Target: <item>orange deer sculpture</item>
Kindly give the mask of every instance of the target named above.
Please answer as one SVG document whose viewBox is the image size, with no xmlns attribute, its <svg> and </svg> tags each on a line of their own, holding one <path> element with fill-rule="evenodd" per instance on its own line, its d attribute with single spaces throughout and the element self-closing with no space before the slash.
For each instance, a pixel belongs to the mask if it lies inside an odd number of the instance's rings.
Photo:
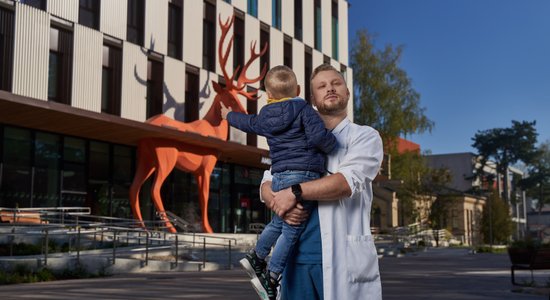
<svg viewBox="0 0 550 300">
<path fill-rule="evenodd" d="M 147 138 L 139 141 L 137 150 L 138 154 L 137 169 L 129 192 L 130 203 L 134 217 L 144 225 L 139 204 L 139 192 L 143 184 L 156 171 L 156 175 L 152 187 L 152 198 L 156 209 L 160 217 L 169 231 L 175 233 L 176 229 L 167 218 L 160 193 L 162 184 L 174 168 L 189 172 L 195 176 L 198 187 L 203 230 L 208 233 L 213 232 L 209 222 L 207 213 L 209 196 L 210 177 L 218 158 L 218 150 L 195 146 L 172 140 L 159 138 Z M 265 75 L 266 71 L 265 65 L 258 77 L 252 79 L 246 78 L 246 73 L 252 62 L 264 54 L 267 49 L 267 43 L 259 53 L 255 52 L 256 42 L 251 43 L 251 56 L 244 66 L 235 86 L 234 78 L 240 67 L 236 68 L 233 75 L 229 76 L 225 68 L 232 47 L 234 36 L 232 36 L 225 51 L 222 50 L 224 41 L 234 21 L 234 16 L 223 23 L 219 17 L 219 23 L 222 30 L 218 48 L 218 55 L 220 64 L 226 84 L 225 88 L 216 82 L 212 81 L 213 87 L 217 94 L 214 99 L 213 103 L 203 119 L 187 123 L 178 121 L 161 114 L 148 119 L 146 123 L 174 128 L 179 130 L 196 132 L 203 135 L 216 137 L 225 141 L 228 137 L 229 127 L 227 121 L 221 119 L 221 103 L 235 111 L 246 113 L 238 98 L 239 94 L 251 100 L 256 99 L 256 91 L 246 93 L 244 89 L 247 84 L 260 81 Z"/>
</svg>

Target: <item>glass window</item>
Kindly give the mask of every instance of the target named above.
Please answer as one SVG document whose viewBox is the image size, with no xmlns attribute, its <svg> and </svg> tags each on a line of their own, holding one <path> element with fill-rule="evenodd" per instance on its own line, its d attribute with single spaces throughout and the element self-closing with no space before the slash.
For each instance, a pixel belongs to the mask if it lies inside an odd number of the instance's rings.
<svg viewBox="0 0 550 300">
<path fill-rule="evenodd" d="M 127 41 L 142 46 L 144 45 L 144 33 L 145 11 L 145 4 L 144 0 L 128 0 L 127 5 Z"/>
<path fill-rule="evenodd" d="M 199 91 L 200 87 L 198 71 L 186 70 L 185 87 L 185 122 L 191 122 L 199 119 Z"/>
<path fill-rule="evenodd" d="M 2 24 L 0 27 L 0 65 L 2 65 L 0 72 L 0 90 L 11 91 L 12 87 L 11 88 L 12 83 L 13 47 L 14 17 L 13 11 L 2 9 L 0 6 L 0 24 Z"/>
<path fill-rule="evenodd" d="M 248 0 L 247 3 L 247 8 L 248 14 L 252 16 L 257 18 L 258 16 L 258 0 Z"/>
<path fill-rule="evenodd" d="M 4 127 L 3 150 L 2 185 L 0 193 L 0 205 L 6 207 L 31 207 L 31 161 L 32 141 L 30 130 L 10 127 Z"/>
<path fill-rule="evenodd" d="M 46 0 L 21 0 L 21 3 L 37 8 L 43 10 L 45 10 L 46 6 Z"/>
<path fill-rule="evenodd" d="M 215 72 L 215 66 L 216 62 L 215 57 L 216 31 L 216 6 L 206 1 L 204 2 L 203 29 L 203 69 L 213 72 Z"/>
<path fill-rule="evenodd" d="M 304 77 L 304 78 L 306 82 L 304 85 L 304 95 L 307 102 L 309 103 L 311 98 L 310 82 L 310 78 L 312 73 L 312 52 L 311 48 L 307 47 L 305 48 Z"/>
<path fill-rule="evenodd" d="M 284 65 L 290 68 L 292 68 L 292 40 L 290 37 L 286 36 L 285 37 L 284 42 L 283 57 L 283 61 Z"/>
<path fill-rule="evenodd" d="M 336 60 L 338 60 L 339 51 L 339 40 L 338 9 L 338 2 L 333 0 L 332 3 L 332 57 Z"/>
<path fill-rule="evenodd" d="M 244 59 L 245 53 L 244 55 L 245 49 L 244 51 L 245 43 L 245 31 L 244 20 L 240 17 L 236 17 L 234 23 L 233 59 L 233 66 L 235 71 L 240 65 L 239 72 L 235 74 L 235 78 L 238 78 L 240 72 L 244 66 Z"/>
<path fill-rule="evenodd" d="M 302 19 L 303 11 L 302 13 L 303 7 L 302 0 L 295 0 L 294 3 L 294 36 L 297 40 L 302 41 L 303 35 L 303 23 Z"/>
<path fill-rule="evenodd" d="M 147 94 L 147 110 L 146 114 L 148 118 L 162 113 L 163 105 L 163 64 L 158 61 L 150 59 L 148 62 Z"/>
<path fill-rule="evenodd" d="M 272 0 L 272 25 L 274 28 L 281 29 L 281 0 Z"/>
<path fill-rule="evenodd" d="M 73 38 L 71 32 L 70 32 L 53 27 L 50 30 L 50 51 L 49 58 L 48 81 L 48 100 L 70 105 L 71 99 L 72 57 Z"/>
<path fill-rule="evenodd" d="M 103 49 L 102 85 L 102 104 L 101 108 L 102 112 L 120 116 L 121 83 L 122 65 L 122 52 L 120 48 L 104 44 Z"/>
<path fill-rule="evenodd" d="M 322 50 L 322 17 L 321 4 L 321 0 L 315 0 L 314 3 L 315 3 L 314 8 L 314 48 L 320 51 Z"/>
<path fill-rule="evenodd" d="M 61 156 L 60 149 L 60 136 L 53 134 L 40 132 L 36 132 L 34 143 L 35 147 L 34 152 L 34 160 L 35 164 L 33 182 L 33 206 L 38 207 L 54 207 L 58 205 L 59 193 L 59 165 Z"/>
<path fill-rule="evenodd" d="M 79 0 L 79 24 L 95 29 L 99 29 L 99 11 L 100 1 L 96 0 Z"/>
<path fill-rule="evenodd" d="M 168 56 L 178 59 L 182 59 L 183 21 L 183 6 L 180 0 L 178 1 L 173 1 L 169 3 L 168 20 Z"/>
<path fill-rule="evenodd" d="M 260 43 L 261 47 L 265 47 L 263 46 L 270 43 L 270 30 L 268 25 L 261 23 L 260 34 Z M 271 69 L 270 68 L 270 50 L 268 45 L 266 52 L 260 58 L 260 68 L 263 68 L 265 65 L 267 70 Z M 260 85 L 260 89 L 266 90 L 265 89 L 264 84 L 264 80 L 261 80 Z"/>
</svg>

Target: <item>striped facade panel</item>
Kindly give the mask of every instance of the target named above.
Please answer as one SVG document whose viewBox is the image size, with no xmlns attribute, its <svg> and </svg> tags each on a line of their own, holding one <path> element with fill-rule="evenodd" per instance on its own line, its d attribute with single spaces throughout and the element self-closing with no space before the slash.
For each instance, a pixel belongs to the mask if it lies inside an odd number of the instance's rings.
<svg viewBox="0 0 550 300">
<path fill-rule="evenodd" d="M 16 2 L 15 16 L 14 53 L 13 84 L 13 93 L 38 99 L 47 100 L 48 80 L 49 46 L 50 26 L 50 20 L 49 15 L 45 12 Z"/>
<path fill-rule="evenodd" d="M 260 96 L 257 100 L 258 104 L 257 102 L 258 112 L 259 112 L 263 106 L 267 105 L 267 95 L 266 93 L 262 91 L 258 91 L 258 96 Z M 269 146 L 268 146 L 266 138 L 258 135 L 257 138 L 257 148 L 267 150 L 269 150 Z"/>
<path fill-rule="evenodd" d="M 261 51 L 261 50 L 264 45 L 260 45 L 260 22 L 255 18 L 247 14 L 245 16 L 245 63 L 249 60 L 251 56 L 251 50 L 250 52 L 251 43 L 256 42 L 256 46 L 255 51 L 257 52 Z M 247 73 L 250 78 L 256 77 L 260 74 L 262 66 L 260 66 L 260 59 L 258 58 L 252 63 L 248 69 Z M 261 82 L 256 82 L 254 83 L 248 85 L 255 88 L 259 88 Z"/>
<path fill-rule="evenodd" d="M 185 63 L 167 56 L 165 56 L 164 72 L 164 76 L 163 109 L 163 113 L 167 116 L 176 120 L 183 121 L 185 120 L 185 98 L 186 80 L 185 75 L 186 67 Z"/>
<path fill-rule="evenodd" d="M 303 17 L 302 21 L 303 31 L 303 39 L 304 44 L 314 48 L 314 0 L 303 0 Z"/>
<path fill-rule="evenodd" d="M 284 33 L 289 36 L 294 37 L 294 2 L 292 1 L 281 1 L 282 10 L 281 19 L 281 28 Z"/>
<path fill-rule="evenodd" d="M 318 66 L 322 64 L 323 64 L 324 55 L 320 52 L 315 49 L 312 49 L 312 68 L 314 69 Z"/>
<path fill-rule="evenodd" d="M 213 88 L 212 84 L 212 80 L 218 82 L 218 75 L 203 69 L 200 69 L 200 78 L 199 107 L 199 119 L 203 119 L 206 114 L 211 107 L 216 93 Z"/>
<path fill-rule="evenodd" d="M 53 15 L 66 20 L 76 23 L 78 23 L 79 1 L 69 0 L 47 0 L 47 11 Z M 101 1 L 104 2 L 106 1 Z"/>
<path fill-rule="evenodd" d="M 145 29 L 145 37 L 144 44 L 146 48 L 161 54 L 167 54 L 167 46 L 168 38 L 167 40 L 168 22 L 168 0 L 146 0 Z"/>
<path fill-rule="evenodd" d="M 353 71 L 351 68 L 347 68 L 346 71 L 346 80 L 348 88 L 350 92 L 350 96 L 348 106 L 348 118 L 352 121 L 354 117 L 353 108 L 354 99 L 353 90 Z"/>
<path fill-rule="evenodd" d="M 74 57 L 73 68 L 73 79 L 72 106 L 96 112 L 101 112 L 102 71 L 102 67 L 103 35 L 99 32 L 90 28 L 76 24 L 74 30 L 74 49 L 73 53 Z"/>
<path fill-rule="evenodd" d="M 273 67 L 279 65 L 284 65 L 284 55 L 283 57 L 284 49 L 284 37 L 282 32 L 276 29 L 271 28 L 270 33 L 270 66 Z"/>
<path fill-rule="evenodd" d="M 202 43 L 203 21 L 203 1 L 196 1 L 184 1 L 184 12 L 183 21 L 184 25 L 183 32 L 184 37 L 183 48 L 183 61 L 196 67 L 202 67 Z"/>
<path fill-rule="evenodd" d="M 258 18 L 264 23 L 270 26 L 272 26 L 272 0 L 258 0 Z"/>
<path fill-rule="evenodd" d="M 321 22 L 322 26 L 322 34 L 321 32 L 322 40 L 322 51 L 325 55 L 332 56 L 332 18 L 331 14 L 332 0 L 321 0 L 322 20 Z"/>
<path fill-rule="evenodd" d="M 218 2 L 216 9 L 217 9 L 216 17 L 221 19 L 223 23 L 229 18 L 233 15 L 233 10 L 232 6 L 222 1 Z M 220 65 L 218 53 L 219 49 L 219 40 L 221 37 L 221 29 L 218 23 L 218 20 L 216 20 L 216 59 L 216 71 L 218 74 L 222 74 L 222 70 Z M 233 50 L 231 50 L 231 53 L 228 57 L 226 64 L 226 70 L 229 75 L 233 74 Z M 235 25 L 233 24 L 223 44 L 222 50 L 224 54 L 227 48 L 230 40 L 233 35 Z"/>
<path fill-rule="evenodd" d="M 305 80 L 310 81 L 304 77 L 305 75 L 303 71 L 305 67 L 305 52 L 304 54 L 305 49 L 303 44 L 297 40 L 293 40 L 293 44 L 292 63 L 293 69 L 297 78 L 298 83 L 301 88 L 300 93 L 300 97 L 305 98 L 305 93 L 304 95 L 305 90 L 304 85 L 309 83 Z"/>
<path fill-rule="evenodd" d="M 247 11 L 248 0 L 232 0 L 232 5 L 236 8 L 246 13 Z"/>
<path fill-rule="evenodd" d="M 127 0 L 109 0 L 107 1 L 101 1 L 100 8 L 100 27 L 102 32 L 106 34 L 117 38 L 122 40 L 126 40 L 127 12 Z"/>
<path fill-rule="evenodd" d="M 138 121 L 145 121 L 146 117 L 146 104 L 147 82 L 147 56 L 140 47 L 128 42 L 124 42 L 123 49 L 122 82 L 121 113 L 121 117 Z"/>
<path fill-rule="evenodd" d="M 339 3 L 339 7 L 338 11 L 339 11 L 338 19 L 339 32 L 338 36 L 339 40 L 339 49 L 338 53 L 339 55 L 338 60 L 343 64 L 347 66 L 349 65 L 349 61 L 348 52 L 349 51 L 348 44 L 349 40 L 348 33 L 348 2 L 340 0 Z"/>
</svg>

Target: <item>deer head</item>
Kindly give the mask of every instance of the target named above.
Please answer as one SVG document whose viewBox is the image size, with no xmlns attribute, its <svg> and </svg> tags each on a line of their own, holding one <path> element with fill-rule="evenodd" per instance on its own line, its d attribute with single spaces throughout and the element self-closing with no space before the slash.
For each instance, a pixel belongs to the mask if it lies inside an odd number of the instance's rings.
<svg viewBox="0 0 550 300">
<path fill-rule="evenodd" d="M 267 66 L 264 65 L 259 76 L 251 79 L 246 76 L 248 69 L 252 63 L 267 51 L 267 42 L 260 52 L 256 52 L 256 41 L 252 42 L 250 48 L 251 56 L 244 66 L 241 72 L 238 72 L 241 66 L 237 66 L 232 76 L 227 73 L 226 66 L 227 62 L 233 44 L 234 36 L 231 36 L 227 48 L 223 49 L 223 45 L 228 33 L 234 22 L 234 15 L 224 23 L 222 23 L 220 15 L 219 19 L 219 23 L 222 30 L 218 48 L 218 57 L 223 75 L 226 85 L 225 87 L 212 80 L 213 87 L 217 94 L 214 100 L 215 112 L 219 112 L 220 106 L 220 102 L 234 111 L 238 112 L 247 113 L 246 109 L 242 106 L 237 95 L 241 95 L 250 100 L 256 100 L 257 91 L 249 92 L 244 90 L 247 84 L 258 82 L 265 76 Z M 237 73 L 240 74 L 235 85 L 234 78 Z"/>
</svg>

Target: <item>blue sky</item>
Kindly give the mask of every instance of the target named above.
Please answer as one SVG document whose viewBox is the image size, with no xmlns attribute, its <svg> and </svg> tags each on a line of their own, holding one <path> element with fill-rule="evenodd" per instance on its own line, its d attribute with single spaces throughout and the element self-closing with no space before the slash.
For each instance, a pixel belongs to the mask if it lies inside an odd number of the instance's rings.
<svg viewBox="0 0 550 300">
<path fill-rule="evenodd" d="M 423 151 L 428 149 L 434 154 L 466 152 L 475 152 L 471 140 L 477 131 L 500 127 L 511 127 L 511 120 L 526 121 L 536 120 L 539 143 L 550 140 L 550 1 L 546 0 L 350 0 L 349 23 L 350 47 L 354 40 L 356 30 L 363 28 L 375 35 L 375 46 L 380 49 L 386 44 L 403 45 L 404 49 L 400 65 L 412 80 L 413 88 L 421 94 L 421 106 L 426 108 L 426 115 L 436 123 L 432 133 L 408 136 L 407 139 L 420 144 Z"/>
</svg>

